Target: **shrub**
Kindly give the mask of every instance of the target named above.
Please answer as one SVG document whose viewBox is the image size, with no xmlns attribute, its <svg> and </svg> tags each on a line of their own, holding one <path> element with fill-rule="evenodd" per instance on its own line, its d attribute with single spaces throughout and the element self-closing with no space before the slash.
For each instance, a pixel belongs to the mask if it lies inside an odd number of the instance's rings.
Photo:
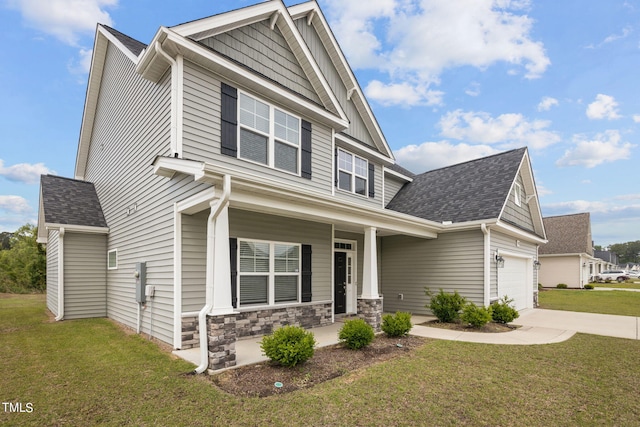
<svg viewBox="0 0 640 427">
<path fill-rule="evenodd" d="M 594 289 L 594 285 L 592 284 L 585 284 L 583 289 L 590 290 Z"/>
<path fill-rule="evenodd" d="M 459 295 L 456 290 L 453 294 L 445 293 L 441 288 L 439 294 L 433 295 L 429 289 L 426 289 L 426 294 L 431 298 L 429 306 L 427 306 L 438 319 L 442 322 L 449 323 L 454 322 L 459 319 L 460 313 L 466 302 L 465 298 Z"/>
<path fill-rule="evenodd" d="M 557 289 L 566 289 L 568 288 L 567 284 L 561 283 L 556 286 Z"/>
<path fill-rule="evenodd" d="M 468 302 L 463 308 L 461 316 L 461 320 L 465 323 L 467 323 L 476 328 L 480 328 L 492 320 L 492 311 L 491 307 L 480 307 L 472 302 Z"/>
<path fill-rule="evenodd" d="M 492 309 L 492 317 L 493 321 L 497 323 L 501 323 L 505 324 L 511 322 L 515 319 L 519 317 L 519 313 L 515 308 L 511 306 L 513 299 L 509 299 L 506 295 L 498 301 L 493 303 L 491 307 Z"/>
<path fill-rule="evenodd" d="M 260 346 L 264 354 L 270 359 L 277 362 L 286 367 L 293 367 L 304 362 L 313 356 L 316 343 L 313 333 L 296 326 L 285 326 L 274 331 L 272 335 L 264 336 L 261 341 Z"/>
<path fill-rule="evenodd" d="M 362 319 L 354 319 L 350 320 L 346 320 L 339 332 L 339 340 L 345 343 L 346 346 L 351 349 L 360 349 L 370 344 L 373 340 L 375 335 L 374 334 L 373 328 Z"/>
<path fill-rule="evenodd" d="M 412 327 L 411 320 L 411 313 L 405 312 L 396 312 L 395 316 L 389 314 L 382 316 L 382 324 L 381 328 L 388 336 L 393 337 L 398 337 L 403 336 L 408 334 Z"/>
</svg>

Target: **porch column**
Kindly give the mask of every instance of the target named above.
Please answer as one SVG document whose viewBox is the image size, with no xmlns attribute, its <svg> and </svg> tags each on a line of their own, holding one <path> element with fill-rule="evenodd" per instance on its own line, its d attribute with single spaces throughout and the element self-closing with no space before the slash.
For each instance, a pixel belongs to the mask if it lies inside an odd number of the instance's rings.
<svg viewBox="0 0 640 427">
<path fill-rule="evenodd" d="M 377 256 L 376 227 L 366 227 L 364 234 L 364 252 L 363 275 L 362 291 L 361 298 L 364 299 L 379 299 L 378 288 L 378 279 Z"/>
<path fill-rule="evenodd" d="M 227 200 L 216 218 L 208 222 L 207 229 L 208 238 L 207 241 L 207 251 L 206 272 L 207 292 L 211 292 L 211 296 L 207 295 L 207 301 L 212 303 L 211 315 L 221 315 L 230 314 L 234 312 L 232 304 L 231 285 L 230 255 L 229 240 L 229 217 L 228 208 L 229 204 Z"/>
</svg>

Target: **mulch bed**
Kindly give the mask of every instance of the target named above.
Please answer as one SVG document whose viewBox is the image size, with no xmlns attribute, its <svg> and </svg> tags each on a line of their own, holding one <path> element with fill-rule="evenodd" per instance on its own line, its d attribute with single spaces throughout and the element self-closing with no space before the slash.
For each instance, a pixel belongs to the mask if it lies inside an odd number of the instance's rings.
<svg viewBox="0 0 640 427">
<path fill-rule="evenodd" d="M 263 397 L 287 393 L 304 388 L 308 388 L 323 382 L 343 375 L 347 373 L 407 354 L 426 343 L 428 339 L 420 337 L 410 336 L 395 338 L 390 338 L 384 335 L 378 335 L 370 345 L 360 350 L 351 350 L 340 344 L 316 349 L 313 357 L 301 365 L 291 368 L 283 367 L 274 362 L 266 362 L 245 366 L 210 376 L 211 381 L 223 390 L 231 394 L 244 397 Z M 276 382 L 281 383 L 282 387 L 275 387 Z"/>
<path fill-rule="evenodd" d="M 422 326 L 435 327 L 445 329 L 467 332 L 496 333 L 509 332 L 518 328 L 519 326 L 490 322 L 480 328 L 476 328 L 460 322 L 456 323 L 449 323 L 441 322 L 438 320 L 432 320 L 421 324 Z"/>
</svg>

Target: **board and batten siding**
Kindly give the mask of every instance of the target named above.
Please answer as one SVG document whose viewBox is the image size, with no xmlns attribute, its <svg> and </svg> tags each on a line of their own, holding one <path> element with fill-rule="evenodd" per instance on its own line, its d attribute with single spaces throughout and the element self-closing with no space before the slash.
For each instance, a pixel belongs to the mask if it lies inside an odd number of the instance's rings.
<svg viewBox="0 0 640 427">
<path fill-rule="evenodd" d="M 315 29 L 315 21 L 311 26 L 307 25 L 307 19 L 305 17 L 294 21 L 297 27 L 310 50 L 324 76 L 348 118 L 350 123 L 348 128 L 342 132 L 364 143 L 370 147 L 376 149 L 370 133 L 360 115 L 353 102 L 347 99 L 347 91 L 351 88 L 346 88 L 344 83 L 333 63 L 331 59 Z"/>
<path fill-rule="evenodd" d="M 387 206 L 388 204 L 404 185 L 405 181 L 398 179 L 393 176 L 385 174 L 384 181 L 384 206 Z"/>
<path fill-rule="evenodd" d="M 101 317 L 106 317 L 106 262 L 107 256 L 106 245 L 107 235 L 66 232 L 64 238 L 64 304 L 65 308 L 64 319 L 71 319 Z"/>
<path fill-rule="evenodd" d="M 46 247 L 46 301 L 48 309 L 55 315 L 58 316 L 58 292 L 59 288 L 58 275 L 58 265 L 59 235 L 58 230 L 48 230 L 48 239 Z"/>
<path fill-rule="evenodd" d="M 284 186 L 292 184 L 328 195 L 331 194 L 333 182 L 332 169 L 334 159 L 331 147 L 332 129 L 315 122 L 309 117 L 303 118 L 312 122 L 312 178 L 308 179 L 241 159 L 221 154 L 221 82 L 215 74 L 186 60 L 184 66 L 183 146 L 183 157 L 191 160 L 202 161 L 231 168 L 243 173 L 251 173 L 281 182 Z M 276 106 L 297 116 L 297 111 L 292 111 L 282 106 Z M 250 94 L 264 101 L 269 102 L 258 94 Z"/>
<path fill-rule="evenodd" d="M 210 210 L 206 210 L 192 215 L 182 214 L 182 312 L 193 312 L 201 310 L 205 304 L 206 284 L 207 223 Z"/>
<path fill-rule="evenodd" d="M 331 225 L 325 224 L 235 209 L 229 209 L 229 231 L 230 237 L 292 243 L 307 244 L 312 245 L 312 302 L 327 301 L 332 300 L 332 287 L 331 268 L 332 262 Z"/>
<path fill-rule="evenodd" d="M 251 69 L 314 102 L 321 104 L 321 101 L 281 32 L 277 26 L 272 30 L 267 21 L 262 21 L 239 28 L 201 40 L 200 43 L 246 66 Z"/>
<path fill-rule="evenodd" d="M 516 225 L 521 228 L 530 231 L 534 232 L 533 218 L 529 206 L 526 202 L 526 198 L 525 189 L 521 175 L 517 175 L 516 183 L 520 185 L 521 191 L 521 203 L 519 207 L 515 202 L 514 190 L 511 191 L 504 209 L 501 219 L 502 219 Z"/>
<path fill-rule="evenodd" d="M 156 156 L 170 156 L 170 123 L 171 85 L 170 71 L 157 83 L 149 82 L 136 73 L 134 64 L 115 46 L 108 46 L 87 165 L 86 180 L 94 183 L 110 231 L 107 250 L 117 249 L 118 268 L 107 271 L 107 316 L 134 329 L 137 324 L 137 303 L 135 299 L 135 280 L 133 275 L 136 262 L 147 262 L 147 284 L 155 286 L 155 295 L 142 312 L 142 330 L 168 343 L 173 342 L 173 203 L 208 187 L 203 184 L 195 184 L 192 177 L 177 175 L 171 179 L 155 176 L 151 165 Z"/>
<path fill-rule="evenodd" d="M 382 255 L 382 270 L 381 287 L 384 298 L 384 310 L 388 312 L 407 311 L 416 314 L 430 314 L 430 310 L 424 306 L 430 301 L 425 294 L 425 286 L 435 293 L 441 289 L 450 293 L 457 291 L 469 300 L 479 305 L 484 304 L 484 294 L 483 235 L 480 230 L 439 234 L 437 239 L 428 240 L 407 236 L 393 236 L 383 237 L 381 245 Z"/>
<path fill-rule="evenodd" d="M 521 257 L 525 257 L 535 261 L 536 257 L 536 244 L 524 241 L 505 234 L 496 232 L 492 230 L 490 233 L 490 251 L 493 256 L 496 252 L 496 250 L 510 254 L 515 254 Z M 490 299 L 501 298 L 505 295 L 499 295 L 496 262 L 492 259 L 490 263 L 491 267 L 491 280 Z M 537 272 L 534 268 L 531 280 L 533 285 L 533 289 L 535 293 L 537 289 Z"/>
</svg>

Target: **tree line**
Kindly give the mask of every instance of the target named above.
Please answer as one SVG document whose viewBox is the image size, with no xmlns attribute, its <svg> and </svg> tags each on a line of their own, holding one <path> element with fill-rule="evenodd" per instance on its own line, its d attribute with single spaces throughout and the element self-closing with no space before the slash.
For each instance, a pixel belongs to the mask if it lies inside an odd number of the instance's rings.
<svg viewBox="0 0 640 427">
<path fill-rule="evenodd" d="M 41 244 L 37 243 L 37 227 L 28 224 L 21 227 L 13 233 L 4 232 L 0 234 L 0 293 L 23 293 L 44 292 L 46 285 L 46 259 L 45 250 Z"/>
</svg>

